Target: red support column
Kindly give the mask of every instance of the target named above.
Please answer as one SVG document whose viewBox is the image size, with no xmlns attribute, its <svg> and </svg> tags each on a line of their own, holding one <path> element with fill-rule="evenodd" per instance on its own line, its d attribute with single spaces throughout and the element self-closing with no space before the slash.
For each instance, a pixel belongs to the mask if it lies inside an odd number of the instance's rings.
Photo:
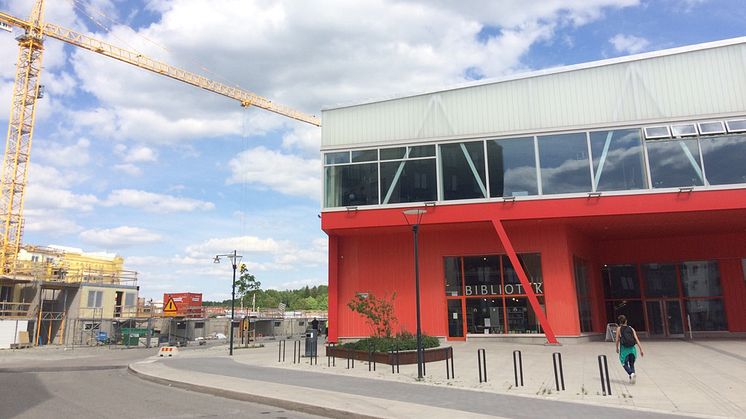
<svg viewBox="0 0 746 419">
<path fill-rule="evenodd" d="M 491 219 L 492 223 L 520 281 L 525 291 L 532 308 L 540 323 L 549 344 L 559 344 L 549 324 L 545 314 L 540 305 L 528 278 L 508 237 L 504 227 L 499 219 Z"/>
<path fill-rule="evenodd" d="M 327 341 L 335 344 L 338 340 L 339 321 L 338 306 L 338 296 L 339 292 L 338 277 L 338 265 L 339 261 L 338 246 L 338 237 L 333 235 L 328 235 L 328 242 L 328 306 L 327 335 Z"/>
</svg>

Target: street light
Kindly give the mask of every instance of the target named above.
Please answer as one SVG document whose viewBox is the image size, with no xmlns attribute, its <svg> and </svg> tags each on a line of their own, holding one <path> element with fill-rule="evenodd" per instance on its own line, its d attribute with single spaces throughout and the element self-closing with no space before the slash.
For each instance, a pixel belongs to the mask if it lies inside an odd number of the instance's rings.
<svg viewBox="0 0 746 419">
<path fill-rule="evenodd" d="M 216 263 L 220 263 L 221 258 L 226 258 L 231 260 L 232 264 L 233 272 L 232 289 L 231 312 L 230 333 L 229 353 L 231 357 L 233 354 L 233 330 L 234 326 L 235 296 L 235 292 L 236 272 L 238 263 L 242 257 L 241 255 L 237 255 L 237 251 L 235 249 L 232 254 L 221 254 L 215 256 L 213 262 Z"/>
<path fill-rule="evenodd" d="M 418 253 L 418 234 L 419 226 L 422 216 L 428 211 L 425 209 L 412 209 L 403 211 L 404 216 L 406 221 L 412 228 L 414 240 L 414 254 L 415 276 L 416 313 L 416 336 L 417 354 L 418 376 L 418 380 L 422 380 L 423 376 L 423 353 L 421 327 L 420 304 L 419 268 Z"/>
</svg>

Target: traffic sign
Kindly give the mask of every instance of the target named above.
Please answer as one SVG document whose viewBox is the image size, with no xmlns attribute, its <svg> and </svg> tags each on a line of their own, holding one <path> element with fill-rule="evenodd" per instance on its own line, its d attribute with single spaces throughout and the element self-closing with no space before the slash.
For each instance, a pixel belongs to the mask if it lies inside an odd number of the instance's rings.
<svg viewBox="0 0 746 419">
<path fill-rule="evenodd" d="M 177 314 L 178 310 L 173 298 L 169 298 L 168 302 L 164 305 L 163 311 L 164 315 L 169 316 L 174 316 Z"/>
</svg>

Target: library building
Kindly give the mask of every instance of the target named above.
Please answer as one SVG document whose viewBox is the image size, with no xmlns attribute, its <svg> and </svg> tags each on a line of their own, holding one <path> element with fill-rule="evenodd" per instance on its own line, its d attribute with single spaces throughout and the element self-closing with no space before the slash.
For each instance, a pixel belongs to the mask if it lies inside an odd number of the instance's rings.
<svg viewBox="0 0 746 419">
<path fill-rule="evenodd" d="M 320 221 L 329 241 L 329 341 L 366 337 L 373 333 L 365 319 L 346 305 L 358 295 L 372 295 L 392 301 L 398 322 L 394 329 L 416 333 L 418 312 L 423 333 L 451 340 L 511 338 L 552 343 L 601 337 L 621 313 L 644 337 L 746 336 L 746 37 L 742 37 L 470 83 L 439 91 L 329 108 L 322 111 L 323 208 Z"/>
</svg>

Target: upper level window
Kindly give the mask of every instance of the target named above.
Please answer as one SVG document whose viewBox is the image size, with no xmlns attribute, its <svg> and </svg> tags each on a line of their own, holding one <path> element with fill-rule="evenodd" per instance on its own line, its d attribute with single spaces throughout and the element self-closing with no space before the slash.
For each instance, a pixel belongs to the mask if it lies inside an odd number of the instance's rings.
<svg viewBox="0 0 746 419">
<path fill-rule="evenodd" d="M 657 126 L 653 127 L 645 127 L 644 130 L 646 139 L 655 139 L 670 138 L 671 134 L 668 126 Z"/>
<path fill-rule="evenodd" d="M 535 145 L 533 136 L 521 138 L 488 140 L 487 145 L 490 194 L 493 197 L 538 195 Z"/>
<path fill-rule="evenodd" d="M 329 165 L 330 164 L 342 164 L 350 162 L 350 151 L 345 151 L 341 152 L 327 153 L 325 155 L 325 164 Z"/>
<path fill-rule="evenodd" d="M 585 133 L 566 134 L 543 136 L 538 137 L 539 157 L 541 172 L 542 194 L 548 194 L 573 193 L 591 191 L 590 165 L 588 153 L 588 147 Z"/>
<path fill-rule="evenodd" d="M 380 162 L 381 196 L 381 203 L 385 205 L 391 203 L 437 201 L 437 192 L 436 169 L 435 150 L 434 146 L 421 146 L 407 147 L 401 160 L 384 161 Z M 386 153 L 386 157 L 392 157 L 398 155 L 399 149 L 395 155 L 392 151 Z M 382 149 L 380 158 L 384 159 L 384 150 Z"/>
<path fill-rule="evenodd" d="M 746 119 L 743 119 L 739 120 L 734 120 L 726 121 L 727 129 L 728 127 L 728 132 L 746 132 Z"/>
<path fill-rule="evenodd" d="M 724 123 L 720 121 L 716 121 L 714 122 L 705 122 L 699 123 L 699 131 L 704 135 L 718 134 L 722 134 L 726 132 L 725 129 Z"/>
<path fill-rule="evenodd" d="M 746 183 L 746 164 L 743 163 L 743 156 L 746 156 L 746 135 L 733 135 L 727 136 L 708 137 L 700 139 L 700 144 L 702 152 L 703 162 L 706 169 L 706 177 L 709 184 L 714 185 L 718 185 Z"/>
<path fill-rule="evenodd" d="M 632 190 L 647 188 L 647 178 L 645 174 L 645 167 L 642 143 L 639 129 L 590 132 L 590 141 L 594 167 L 593 186 L 595 191 Z"/>
<path fill-rule="evenodd" d="M 678 140 L 671 140 L 648 142 L 647 146 L 651 176 L 654 188 L 664 188 L 688 186 L 700 186 L 704 184 L 697 139 L 680 139 Z"/>
<path fill-rule="evenodd" d="M 473 198 L 487 198 L 487 191 L 485 173 L 484 142 L 479 141 L 465 143 L 445 144 L 440 146 L 441 175 L 442 183 L 442 196 L 444 200 L 468 199 Z"/>
</svg>

